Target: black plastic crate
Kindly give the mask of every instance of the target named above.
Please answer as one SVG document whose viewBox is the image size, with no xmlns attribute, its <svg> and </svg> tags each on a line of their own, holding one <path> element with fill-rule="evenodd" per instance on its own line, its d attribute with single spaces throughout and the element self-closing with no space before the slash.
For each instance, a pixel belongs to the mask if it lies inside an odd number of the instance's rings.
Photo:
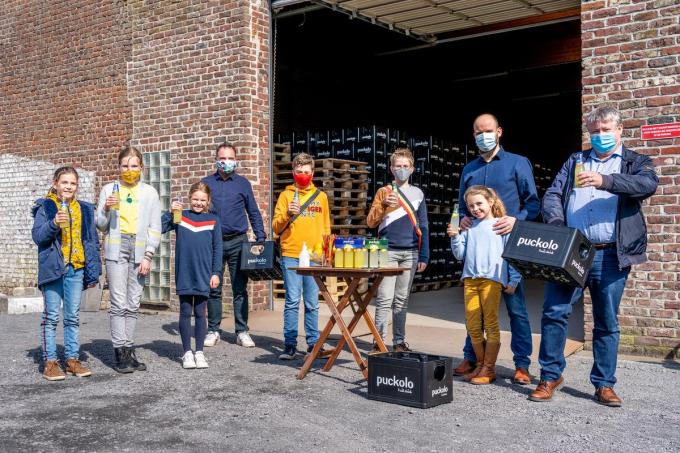
<svg viewBox="0 0 680 453">
<path fill-rule="evenodd" d="M 292 152 L 293 156 L 294 156 L 300 153 L 309 153 L 309 140 L 308 133 L 303 131 L 298 131 L 293 134 L 293 139 L 294 139 L 292 148 Z"/>
<path fill-rule="evenodd" d="M 324 131 L 320 132 L 309 132 L 308 137 L 308 145 L 309 153 L 312 157 L 320 159 L 329 158 L 332 156 L 331 152 L 331 148 L 329 145 L 329 135 L 328 131 Z"/>
<path fill-rule="evenodd" d="M 525 221 L 518 221 L 510 234 L 502 256 L 526 278 L 533 278 L 573 286 L 583 287 L 594 258 L 595 250 L 589 240 L 577 229 L 561 226 Z"/>
</svg>

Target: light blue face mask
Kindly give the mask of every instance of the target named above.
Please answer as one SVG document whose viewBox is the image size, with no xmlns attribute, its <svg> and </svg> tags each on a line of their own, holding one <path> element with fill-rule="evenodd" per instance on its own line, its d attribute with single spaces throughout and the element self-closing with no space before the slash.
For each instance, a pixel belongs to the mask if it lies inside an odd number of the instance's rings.
<svg viewBox="0 0 680 453">
<path fill-rule="evenodd" d="M 591 134 L 591 144 L 592 146 L 598 154 L 607 154 L 614 149 L 617 143 L 616 135 L 611 132 L 605 132 L 599 133 Z"/>
<path fill-rule="evenodd" d="M 475 138 L 476 144 L 480 151 L 480 152 L 485 153 L 492 151 L 497 145 L 497 141 L 495 132 L 485 132 L 478 134 Z"/>
<path fill-rule="evenodd" d="M 232 161 L 228 160 L 229 161 L 218 161 L 216 162 L 216 166 L 218 170 L 222 170 L 224 173 L 228 174 L 232 173 L 235 169 L 237 165 L 236 161 Z"/>
<path fill-rule="evenodd" d="M 406 168 L 398 168 L 400 169 L 393 170 L 393 173 L 396 178 L 400 181 L 404 181 L 408 180 L 408 179 L 412 173 L 412 169 Z"/>
</svg>

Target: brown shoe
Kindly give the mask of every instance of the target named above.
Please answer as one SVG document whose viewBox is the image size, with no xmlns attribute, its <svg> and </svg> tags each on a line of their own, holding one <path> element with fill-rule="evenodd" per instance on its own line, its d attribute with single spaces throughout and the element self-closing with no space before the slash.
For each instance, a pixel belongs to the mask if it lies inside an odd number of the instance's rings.
<svg viewBox="0 0 680 453">
<path fill-rule="evenodd" d="M 476 363 L 465 359 L 453 370 L 453 376 L 463 376 L 470 373 L 475 369 Z"/>
<path fill-rule="evenodd" d="M 532 377 L 529 372 L 527 368 L 516 368 L 513 378 L 513 383 L 520 385 L 527 385 L 531 383 Z"/>
<path fill-rule="evenodd" d="M 368 355 L 373 355 L 382 353 L 377 343 L 374 343 L 371 350 L 368 353 Z"/>
<path fill-rule="evenodd" d="M 487 342 L 485 346 L 484 357 L 484 363 L 478 374 L 470 380 L 471 383 L 477 385 L 486 385 L 496 381 L 496 369 L 495 365 L 500 348 L 500 343 Z"/>
<path fill-rule="evenodd" d="M 597 389 L 595 393 L 595 400 L 600 404 L 605 405 L 611 407 L 622 407 L 622 399 L 615 394 L 613 388 L 607 387 L 602 387 Z"/>
<path fill-rule="evenodd" d="M 47 360 L 44 365 L 43 377 L 49 381 L 59 381 L 65 379 L 65 375 L 62 370 L 57 360 Z"/>
<path fill-rule="evenodd" d="M 78 377 L 87 377 L 92 375 L 91 371 L 86 367 L 77 359 L 71 358 L 66 361 L 66 373 L 71 374 Z"/>
<path fill-rule="evenodd" d="M 473 370 L 469 373 L 464 375 L 463 378 L 464 381 L 469 381 L 479 374 L 484 364 L 485 350 L 485 342 L 480 343 L 472 343 L 472 345 L 477 361 Z"/>
<path fill-rule="evenodd" d="M 400 343 L 393 346 L 393 352 L 412 352 L 407 343 L 403 342 L 404 343 Z"/>
<path fill-rule="evenodd" d="M 550 401 L 554 393 L 557 389 L 564 381 L 563 377 L 561 377 L 555 381 L 549 381 L 541 380 L 536 388 L 530 395 L 528 399 L 535 402 L 541 402 Z"/>
</svg>

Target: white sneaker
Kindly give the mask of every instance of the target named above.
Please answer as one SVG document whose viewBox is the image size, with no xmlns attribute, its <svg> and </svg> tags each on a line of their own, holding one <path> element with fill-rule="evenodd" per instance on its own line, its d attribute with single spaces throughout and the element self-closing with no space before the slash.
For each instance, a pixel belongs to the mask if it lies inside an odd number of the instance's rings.
<svg viewBox="0 0 680 453">
<path fill-rule="evenodd" d="M 255 346 L 254 342 L 246 330 L 242 332 L 238 333 L 236 341 L 237 345 L 244 346 L 242 347 L 250 348 Z"/>
<path fill-rule="evenodd" d="M 195 354 L 195 367 L 198 369 L 203 369 L 208 368 L 208 364 L 203 352 L 198 350 Z"/>
<path fill-rule="evenodd" d="M 184 369 L 194 369 L 198 366 L 194 358 L 194 353 L 193 355 L 192 351 L 188 351 L 183 355 L 182 360 L 183 364 L 182 365 Z"/>
<path fill-rule="evenodd" d="M 220 336 L 219 332 L 211 331 L 206 335 L 206 337 L 204 341 L 204 346 L 207 347 L 212 347 L 216 345 L 220 340 Z"/>
</svg>

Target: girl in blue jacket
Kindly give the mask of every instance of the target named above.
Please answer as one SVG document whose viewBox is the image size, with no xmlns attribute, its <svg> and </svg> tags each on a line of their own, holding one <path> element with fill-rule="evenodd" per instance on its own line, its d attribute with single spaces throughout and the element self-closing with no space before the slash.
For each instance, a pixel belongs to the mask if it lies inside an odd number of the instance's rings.
<svg viewBox="0 0 680 453">
<path fill-rule="evenodd" d="M 64 320 L 65 373 L 80 377 L 90 376 L 92 372 L 79 361 L 79 318 L 81 295 L 84 288 L 94 286 L 98 281 L 101 271 L 101 266 L 93 205 L 76 199 L 79 176 L 73 167 L 67 166 L 56 169 L 52 187 L 45 198 L 37 200 L 32 210 L 34 221 L 32 237 L 38 248 L 38 285 L 44 296 L 44 308 L 41 325 L 42 351 L 44 366 L 43 377 L 51 381 L 64 380 L 65 376 L 57 358 L 56 335 L 60 308 L 63 302 Z"/>
</svg>

